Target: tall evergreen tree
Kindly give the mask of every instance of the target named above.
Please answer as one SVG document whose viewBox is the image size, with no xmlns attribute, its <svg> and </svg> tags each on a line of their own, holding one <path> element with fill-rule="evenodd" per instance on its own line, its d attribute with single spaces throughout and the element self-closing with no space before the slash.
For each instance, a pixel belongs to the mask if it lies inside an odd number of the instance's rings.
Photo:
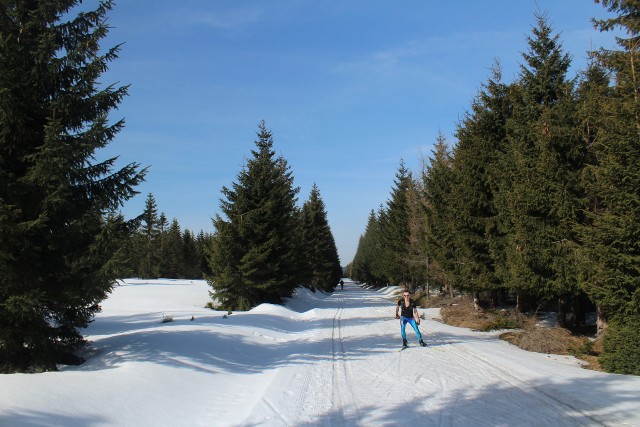
<svg viewBox="0 0 640 427">
<path fill-rule="evenodd" d="M 366 282 L 367 273 L 366 266 L 363 259 L 364 241 L 364 233 L 359 238 L 353 260 L 347 266 L 347 276 L 357 281 L 362 281 Z"/>
<path fill-rule="evenodd" d="M 199 255 L 197 244 L 193 234 L 190 230 L 186 229 L 182 234 L 182 258 L 184 261 L 184 277 L 188 278 L 197 279 L 202 278 L 203 274 L 199 267 L 200 259 L 200 253 Z"/>
<path fill-rule="evenodd" d="M 439 134 L 433 152 L 433 156 L 425 167 L 422 174 L 423 186 L 423 206 L 426 226 L 425 233 L 425 240 L 429 277 L 452 294 L 455 285 L 456 253 L 454 238 L 456 231 L 456 221 L 452 195 L 452 190 L 454 185 L 453 160 L 445 138 L 442 134 Z"/>
<path fill-rule="evenodd" d="M 213 235 L 209 233 L 205 233 L 201 230 L 198 234 L 196 238 L 196 250 L 198 257 L 198 265 L 199 269 L 204 277 L 211 275 L 212 271 L 211 270 L 209 259 L 213 245 Z"/>
<path fill-rule="evenodd" d="M 134 188 L 145 176 L 135 162 L 115 171 L 115 157 L 98 163 L 95 159 L 96 151 L 110 143 L 123 126 L 123 121 L 109 122 L 108 115 L 126 95 L 127 87 L 101 86 L 98 81 L 110 62 L 117 58 L 118 46 L 101 51 L 100 43 L 107 33 L 106 15 L 112 7 L 111 0 L 102 1 L 95 10 L 80 12 L 75 8 L 80 2 L 76 0 L 42 1 L 8 0 L 0 2 L 0 272 L 0 370 L 51 370 L 84 342 L 78 329 L 86 326 L 111 288 L 115 271 L 109 267 L 117 248 L 119 238 L 126 229 L 121 217 L 107 215 L 135 194 Z"/>
<path fill-rule="evenodd" d="M 624 374 L 640 375 L 640 261 L 640 250 L 637 243 L 640 230 L 640 105 L 638 98 L 640 84 L 636 71 L 640 65 L 640 6 L 633 2 L 622 1 L 616 2 L 602 1 L 611 11 L 617 13 L 618 17 L 597 22 L 602 31 L 618 27 L 626 31 L 626 37 L 618 38 L 619 50 L 602 50 L 597 53 L 598 65 L 589 75 L 587 94 L 590 98 L 587 111 L 593 111 L 589 121 L 592 139 L 590 162 L 584 174 L 584 182 L 589 196 L 585 223 L 579 228 L 582 245 L 580 249 L 582 273 L 581 286 L 596 304 L 598 315 L 598 331 L 604 335 L 600 364 L 606 371 Z M 611 74 L 615 83 L 611 87 L 603 73 L 606 69 Z"/>
<path fill-rule="evenodd" d="M 380 226 L 378 219 L 374 210 L 371 210 L 365 230 L 359 241 L 352 265 L 352 278 L 376 286 L 382 285 L 385 281 L 381 272 L 380 262 L 382 250 L 381 233 Z"/>
<path fill-rule="evenodd" d="M 403 161 L 401 161 L 387 205 L 386 212 L 386 220 L 382 229 L 383 249 L 382 256 L 385 263 L 385 276 L 394 284 L 401 286 L 409 286 L 411 279 L 409 264 L 410 247 L 409 208 L 409 192 L 412 179 L 410 171 L 406 168 Z"/>
<path fill-rule="evenodd" d="M 581 175 L 581 181 L 584 191 L 583 209 L 585 213 L 576 225 L 576 232 L 579 240 L 578 257 L 580 287 L 595 302 L 597 315 L 597 328 L 598 334 L 602 333 L 606 325 L 606 315 L 600 302 L 590 291 L 591 270 L 595 266 L 589 253 L 594 247 L 590 245 L 593 223 L 592 212 L 598 212 L 601 208 L 599 191 L 591 187 L 598 167 L 598 154 L 600 150 L 598 144 L 598 135 L 601 129 L 605 126 L 607 114 L 603 114 L 606 110 L 605 106 L 612 95 L 612 90 L 609 77 L 606 71 L 598 61 L 592 61 L 585 72 L 578 89 L 579 107 L 578 115 L 580 119 L 583 138 L 587 147 L 587 157 Z"/>
<path fill-rule="evenodd" d="M 155 278 L 159 277 L 159 242 L 161 233 L 157 205 L 155 198 L 152 193 L 149 193 L 145 202 L 145 208 L 141 216 L 140 228 L 135 241 L 135 251 L 137 255 L 137 266 L 136 271 L 139 276 L 145 278 Z M 166 227 L 166 216 L 163 222 Z"/>
<path fill-rule="evenodd" d="M 169 223 L 167 218 L 164 212 L 161 212 L 160 216 L 158 217 L 156 226 L 158 235 L 161 235 L 165 233 L 169 230 Z"/>
<path fill-rule="evenodd" d="M 333 235 L 330 229 L 324 204 L 318 188 L 314 183 L 308 199 L 304 204 L 302 209 L 303 223 L 303 237 L 306 266 L 309 270 L 306 274 L 308 283 L 311 289 L 317 289 L 325 291 L 332 291 L 342 275 L 338 254 Z"/>
<path fill-rule="evenodd" d="M 456 238 L 460 258 L 457 271 L 461 285 L 472 291 L 477 302 L 479 291 L 496 291 L 500 286 L 500 265 L 503 258 L 503 237 L 500 231 L 499 214 L 494 202 L 495 194 L 499 189 L 499 182 L 509 178 L 500 175 L 499 160 L 504 152 L 507 143 L 506 124 L 511 111 L 508 99 L 508 87 L 501 82 L 501 72 L 499 64 L 495 64 L 491 77 L 475 99 L 471 109 L 459 124 L 456 135 L 458 140 L 454 153 L 455 194 L 458 223 Z"/>
<path fill-rule="evenodd" d="M 145 208 L 141 217 L 141 225 L 140 232 L 149 240 L 154 240 L 160 233 L 159 221 L 157 204 L 155 198 L 151 192 L 147 196 L 145 203 Z M 166 225 L 166 216 L 164 222 Z"/>
<path fill-rule="evenodd" d="M 426 225 L 424 211 L 422 208 L 422 196 L 424 192 L 422 188 L 422 183 L 415 179 L 411 176 L 409 183 L 407 194 L 408 230 L 408 251 L 406 259 L 410 281 L 410 287 L 414 289 L 419 286 L 423 286 L 428 284 L 427 266 L 428 268 L 425 236 L 425 229 Z"/>
<path fill-rule="evenodd" d="M 369 254 L 370 259 L 371 271 L 374 277 L 377 278 L 377 283 L 387 285 L 390 283 L 390 279 L 388 275 L 390 269 L 389 267 L 390 259 L 387 255 L 388 251 L 385 247 L 385 231 L 388 227 L 389 217 L 385 208 L 381 203 L 375 216 L 375 225 L 371 243 L 369 245 L 372 251 Z"/>
<path fill-rule="evenodd" d="M 263 302 L 280 302 L 282 298 L 290 296 L 300 277 L 300 258 L 297 252 L 296 235 L 297 222 L 296 195 L 299 189 L 293 187 L 293 176 L 285 159 L 274 155 L 272 134 L 261 121 L 256 146 L 246 166 L 238 175 L 237 182 L 232 184 L 232 188 L 223 187 L 222 191 L 226 199 L 221 199 L 221 210 L 226 219 L 218 214 L 214 220 L 215 230 L 210 258 L 211 275 L 207 278 L 213 290 L 213 296 L 227 309 L 248 309 Z"/>
<path fill-rule="evenodd" d="M 638 74 L 640 67 L 640 5 L 637 1 L 621 0 L 615 1 L 603 0 L 601 4 L 616 16 L 594 22 L 601 31 L 622 30 L 623 34 L 617 38 L 618 50 L 601 50 L 596 53 L 596 58 L 604 69 L 611 73 L 614 83 L 604 100 L 598 104 L 599 114 L 592 151 L 594 158 L 585 175 L 585 184 L 592 198 L 585 227 L 581 230 L 584 273 L 581 284 L 592 300 L 597 304 L 603 315 L 610 318 L 636 316 L 640 315 L 640 249 L 637 244 L 640 233 L 640 130 L 640 78 Z"/>
<path fill-rule="evenodd" d="M 559 297 L 563 309 L 562 298 L 577 293 L 577 273 L 575 265 L 573 224 L 576 220 L 580 197 L 578 181 L 579 171 L 584 160 L 584 147 L 576 120 L 575 101 L 573 94 L 573 81 L 567 79 L 567 72 L 571 62 L 570 56 L 563 52 L 558 36 L 554 34 L 544 15 L 537 15 L 537 25 L 528 39 L 529 51 L 523 54 L 520 77 L 514 88 L 513 114 L 508 123 L 509 144 L 503 164 L 508 178 L 504 183 L 508 184 L 499 195 L 505 215 L 506 240 L 505 251 L 509 283 L 519 298 L 519 308 L 524 309 L 523 297 L 527 295 L 538 298 Z"/>
<path fill-rule="evenodd" d="M 161 251 L 159 255 L 159 273 L 161 277 L 176 278 L 182 278 L 186 277 L 185 270 L 185 264 L 182 235 L 178 221 L 174 218 L 169 227 L 161 236 Z"/>
</svg>

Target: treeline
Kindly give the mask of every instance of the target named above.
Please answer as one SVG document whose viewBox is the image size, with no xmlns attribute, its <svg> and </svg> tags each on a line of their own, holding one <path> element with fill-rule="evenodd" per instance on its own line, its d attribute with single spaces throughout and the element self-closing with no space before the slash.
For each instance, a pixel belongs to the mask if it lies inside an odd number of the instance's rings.
<svg viewBox="0 0 640 427">
<path fill-rule="evenodd" d="M 342 272 L 335 242 L 328 223 L 326 210 L 317 185 L 313 185 L 308 198 L 300 208 L 296 205 L 299 188 L 293 186 L 293 176 L 285 159 L 274 155 L 272 136 L 262 121 L 259 126 L 257 148 L 231 188 L 223 187 L 222 192 L 226 199 L 221 200 L 221 210 L 224 217 L 218 215 L 213 219 L 214 233 L 200 232 L 196 237 L 189 229 L 182 232 L 177 218 L 169 223 L 164 213 L 159 214 L 154 194 L 148 194 L 143 212 L 136 220 L 136 227 L 118 253 L 115 261 L 120 277 L 163 278 L 206 278 L 212 287 L 212 296 L 222 309 L 245 310 L 264 302 L 281 302 L 282 298 L 289 297 L 296 287 L 303 286 L 313 290 L 332 291 L 342 276 Z"/>
<path fill-rule="evenodd" d="M 164 215 L 158 216 L 153 195 L 149 195 L 143 216 L 126 221 L 118 209 L 137 193 L 136 189 L 148 171 L 135 162 L 116 169 L 117 156 L 99 162 L 97 152 L 108 145 L 123 127 L 125 122 L 108 116 L 127 94 L 128 86 L 106 85 L 100 79 L 118 54 L 119 46 L 103 48 L 100 41 L 109 33 L 108 16 L 114 2 L 103 0 L 92 10 L 77 0 L 37 2 L 20 0 L 0 3 L 0 214 L 0 373 L 56 370 L 57 364 L 78 364 L 83 361 L 76 353 L 86 343 L 80 329 L 86 328 L 118 278 L 126 276 L 155 277 L 202 277 L 204 273 L 214 287 L 215 295 L 226 308 L 243 308 L 289 296 L 295 286 L 305 285 L 313 289 L 332 290 L 342 274 L 337 253 L 317 186 L 301 209 L 295 206 L 297 189 L 292 186 L 292 177 L 284 160 L 273 156 L 270 135 L 262 128 L 258 149 L 231 189 L 223 189 L 222 210 L 226 218 L 216 217 L 216 233 L 194 235 L 188 230 L 181 232 L 177 219 L 169 223 Z"/>
<path fill-rule="evenodd" d="M 119 277 L 162 278 L 178 278 L 203 279 L 210 271 L 206 255 L 208 248 L 211 244 L 212 235 L 201 230 L 197 235 L 187 229 L 182 232 L 179 222 L 174 218 L 170 224 L 163 212 L 158 215 L 158 208 L 154 195 L 149 193 L 146 200 L 144 211 L 137 220 L 138 225 L 122 247 L 118 255 Z"/>
<path fill-rule="evenodd" d="M 557 307 L 560 324 L 583 324 L 590 305 L 597 313 L 600 334 L 605 331 L 601 364 L 610 371 L 640 374 L 640 188 L 640 81 L 636 71 L 640 65 L 640 7 L 635 2 L 605 0 L 601 3 L 617 16 L 593 23 L 602 31 L 618 29 L 624 34 L 617 39 L 618 49 L 592 52 L 588 68 L 575 77 L 568 76 L 571 59 L 543 16 L 537 16 L 537 23 L 529 37 L 518 76 L 511 82 L 503 82 L 498 63 L 457 126 L 453 147 L 440 135 L 431 156 L 416 177 L 401 164 L 387 205 L 372 213 L 347 274 L 356 279 L 372 283 L 392 283 L 413 288 L 430 284 L 452 291 L 472 293 L 477 304 L 499 305 L 511 299 L 522 312 L 550 304 Z"/>
<path fill-rule="evenodd" d="M 222 191 L 224 198 L 220 200 L 221 215 L 216 215 L 209 262 L 211 273 L 206 277 L 212 289 L 212 296 L 224 309 L 248 309 L 264 302 L 279 302 L 284 298 L 290 296 L 295 288 L 302 285 L 314 290 L 330 291 L 334 289 L 342 274 L 334 238 L 329 228 L 324 205 L 318 187 L 314 184 L 309 196 L 300 209 L 296 204 L 299 188 L 293 186 L 293 176 L 287 161 L 281 156 L 276 156 L 273 147 L 273 139 L 263 120 L 259 125 L 258 139 L 252 154 L 230 188 L 223 187 Z"/>
</svg>

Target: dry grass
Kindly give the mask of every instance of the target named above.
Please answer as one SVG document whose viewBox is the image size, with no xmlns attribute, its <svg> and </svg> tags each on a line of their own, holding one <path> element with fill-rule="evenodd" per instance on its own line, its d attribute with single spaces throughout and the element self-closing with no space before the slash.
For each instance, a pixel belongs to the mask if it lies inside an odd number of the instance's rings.
<svg viewBox="0 0 640 427">
<path fill-rule="evenodd" d="M 442 308 L 441 313 L 442 318 L 445 323 L 455 326 L 468 328 L 481 331 L 485 331 L 501 329 L 513 329 L 522 327 L 527 318 L 514 310 L 475 310 L 471 298 L 459 297 Z"/>
<path fill-rule="evenodd" d="M 551 354 L 568 355 L 572 355 L 586 362 L 585 368 L 595 370 L 601 370 L 597 355 L 594 349 L 594 344 L 588 337 L 576 336 L 572 335 L 570 331 L 566 329 L 557 327 L 540 327 L 534 325 L 523 330 L 504 333 L 500 335 L 500 338 L 528 351 Z"/>
<path fill-rule="evenodd" d="M 444 323 L 455 326 L 484 331 L 500 329 L 519 329 L 501 334 L 500 338 L 525 350 L 542 353 L 566 355 L 572 355 L 588 363 L 585 368 L 596 370 L 600 370 L 597 356 L 600 345 L 598 341 L 592 342 L 588 337 L 572 335 L 569 330 L 557 327 L 541 327 L 537 325 L 538 321 L 537 317 L 533 315 L 525 315 L 513 310 L 489 310 L 475 311 L 471 298 L 458 298 L 454 299 L 444 299 L 432 302 L 442 307 L 441 316 Z"/>
<path fill-rule="evenodd" d="M 466 298 L 458 298 L 456 302 L 453 302 L 441 309 L 441 316 L 444 322 L 451 325 L 459 327 L 464 327 L 476 330 L 480 330 L 488 320 L 488 315 L 484 312 L 475 310 L 472 301 Z"/>
<path fill-rule="evenodd" d="M 586 365 L 583 365 L 583 368 L 592 370 L 596 371 L 605 372 L 600 363 L 598 356 L 594 355 L 578 355 L 580 356 L 575 356 L 586 363 Z"/>
<path fill-rule="evenodd" d="M 569 348 L 571 344 L 571 333 L 566 329 L 555 327 L 544 328 L 534 327 L 522 331 L 508 332 L 499 337 L 525 350 L 542 353 L 561 354 L 569 354 Z"/>
</svg>

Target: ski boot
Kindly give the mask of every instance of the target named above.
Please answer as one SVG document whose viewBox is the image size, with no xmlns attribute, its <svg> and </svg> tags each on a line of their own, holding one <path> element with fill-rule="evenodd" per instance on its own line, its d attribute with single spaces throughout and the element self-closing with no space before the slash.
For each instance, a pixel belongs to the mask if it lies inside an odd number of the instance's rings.
<svg viewBox="0 0 640 427">
<path fill-rule="evenodd" d="M 420 346 L 424 347 L 428 346 L 427 345 L 421 338 L 419 342 Z"/>
<path fill-rule="evenodd" d="M 407 348 L 408 344 L 407 345 L 407 341 L 408 340 L 404 339 L 403 340 L 402 348 Z"/>
</svg>

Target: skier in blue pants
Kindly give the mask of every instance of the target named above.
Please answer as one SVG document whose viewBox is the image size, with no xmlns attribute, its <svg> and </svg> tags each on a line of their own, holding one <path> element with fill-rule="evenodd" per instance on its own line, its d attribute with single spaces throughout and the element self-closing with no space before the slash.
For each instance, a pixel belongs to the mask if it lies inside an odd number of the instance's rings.
<svg viewBox="0 0 640 427">
<path fill-rule="evenodd" d="M 403 347 L 407 347 L 407 339 L 405 330 L 407 323 L 411 324 L 416 334 L 421 346 L 426 346 L 426 343 L 422 339 L 418 326 L 420 323 L 420 318 L 415 301 L 411 299 L 411 295 L 410 291 L 406 290 L 403 293 L 403 297 L 397 303 L 395 313 L 396 319 L 400 319 L 401 333 L 403 340 Z"/>
</svg>

